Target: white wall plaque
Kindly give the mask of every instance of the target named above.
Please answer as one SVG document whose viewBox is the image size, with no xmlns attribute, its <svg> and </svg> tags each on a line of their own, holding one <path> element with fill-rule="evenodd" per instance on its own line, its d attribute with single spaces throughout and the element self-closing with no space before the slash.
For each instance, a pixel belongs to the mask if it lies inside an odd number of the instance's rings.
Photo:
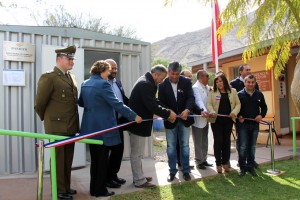
<svg viewBox="0 0 300 200">
<path fill-rule="evenodd" d="M 31 62 L 35 62 L 35 45 L 29 43 L 15 42 L 8 41 L 4 41 L 3 44 L 3 60 L 18 61 Z"/>
<path fill-rule="evenodd" d="M 3 69 L 3 85 L 6 86 L 25 86 L 25 70 L 9 69 Z"/>
</svg>

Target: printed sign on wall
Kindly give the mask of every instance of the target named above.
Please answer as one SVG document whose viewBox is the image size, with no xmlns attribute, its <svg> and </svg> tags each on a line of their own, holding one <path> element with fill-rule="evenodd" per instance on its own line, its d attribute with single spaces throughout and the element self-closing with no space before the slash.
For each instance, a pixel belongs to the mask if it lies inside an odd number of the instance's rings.
<svg viewBox="0 0 300 200">
<path fill-rule="evenodd" d="M 17 61 L 30 62 L 35 62 L 35 45 L 29 43 L 15 42 L 8 41 L 4 41 L 3 44 L 3 60 Z"/>
<path fill-rule="evenodd" d="M 271 72 L 269 71 L 260 71 L 256 72 L 252 72 L 252 73 L 256 78 L 257 82 L 259 86 L 260 91 L 271 91 L 272 89 L 272 85 Z"/>
<path fill-rule="evenodd" d="M 3 85 L 6 86 L 25 86 L 25 70 L 11 69 L 3 69 Z"/>
</svg>

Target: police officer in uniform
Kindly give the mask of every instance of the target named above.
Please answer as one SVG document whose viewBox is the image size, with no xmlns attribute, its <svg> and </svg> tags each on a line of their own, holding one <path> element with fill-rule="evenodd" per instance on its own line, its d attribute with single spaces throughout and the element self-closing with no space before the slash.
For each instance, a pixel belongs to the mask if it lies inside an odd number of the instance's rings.
<svg viewBox="0 0 300 200">
<path fill-rule="evenodd" d="M 48 134 L 67 136 L 73 136 L 79 132 L 79 119 L 77 103 L 78 95 L 77 83 L 74 75 L 69 72 L 73 67 L 74 63 L 74 55 L 76 51 L 76 46 L 69 46 L 69 47 L 54 50 L 57 54 L 56 59 L 56 65 L 53 70 L 42 74 L 38 82 L 38 87 L 35 102 L 35 110 L 36 112 L 44 123 L 45 131 Z M 74 152 L 74 143 L 73 143 L 59 147 L 56 147 L 56 160 L 57 179 L 58 199 L 73 199 L 72 195 L 77 194 L 76 190 L 70 188 L 71 180 L 71 169 Z"/>
</svg>

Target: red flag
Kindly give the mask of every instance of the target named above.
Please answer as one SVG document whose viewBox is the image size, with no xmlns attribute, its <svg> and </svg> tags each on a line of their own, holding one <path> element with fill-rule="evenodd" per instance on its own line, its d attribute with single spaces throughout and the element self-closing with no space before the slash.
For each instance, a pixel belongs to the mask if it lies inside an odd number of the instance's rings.
<svg viewBox="0 0 300 200">
<path fill-rule="evenodd" d="M 211 2 L 213 14 L 212 25 L 212 31 L 211 35 L 212 41 L 212 62 L 215 63 L 216 63 L 216 59 L 219 59 L 217 58 L 216 57 L 216 47 L 217 49 L 217 57 L 222 54 L 222 41 L 221 36 L 217 37 L 216 32 L 221 25 L 222 23 L 220 16 L 219 6 L 218 5 L 218 1 L 216 0 L 212 0 L 212 4 Z M 215 40 L 216 42 L 217 40 L 217 45 L 215 48 Z M 215 39 L 216 37 L 216 40 Z"/>
</svg>

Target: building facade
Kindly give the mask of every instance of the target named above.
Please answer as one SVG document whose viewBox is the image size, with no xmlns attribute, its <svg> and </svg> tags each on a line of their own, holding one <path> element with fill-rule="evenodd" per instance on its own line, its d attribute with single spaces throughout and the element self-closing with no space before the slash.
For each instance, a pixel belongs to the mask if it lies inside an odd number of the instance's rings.
<svg viewBox="0 0 300 200">
<path fill-rule="evenodd" d="M 298 116 L 295 105 L 292 100 L 290 90 L 296 63 L 296 57 L 300 48 L 298 47 L 291 50 L 291 56 L 284 71 L 283 71 L 277 80 L 274 76 L 273 69 L 269 70 L 265 69 L 266 57 L 267 55 L 260 56 L 252 59 L 247 63 L 251 68 L 251 73 L 256 76 L 259 86 L 265 97 L 268 107 L 268 112 L 265 120 L 270 121 L 274 120 L 274 124 L 277 134 L 289 134 L 292 130 L 291 117 Z M 242 54 L 245 48 L 240 48 L 222 54 L 219 58 L 219 70 L 222 70 L 230 81 L 239 76 L 238 67 L 243 64 L 245 64 L 242 59 Z M 192 68 L 192 72 L 195 73 L 200 69 L 206 69 L 212 73 L 215 73 L 215 67 L 210 56 L 201 60 L 189 63 L 188 66 Z M 258 142 L 266 142 L 267 134 L 262 133 L 259 136 Z M 265 125 L 260 125 L 260 129 L 262 130 L 269 129 Z M 297 126 L 297 130 L 300 131 L 300 125 L 298 121 Z"/>
<path fill-rule="evenodd" d="M 54 49 L 66 46 L 73 45 L 77 46 L 75 65 L 72 72 L 76 75 L 79 87 L 83 81 L 89 77 L 89 69 L 96 60 L 112 58 L 118 63 L 119 71 L 118 75 L 123 84 L 127 96 L 129 96 L 133 85 L 140 76 L 150 69 L 151 57 L 150 43 L 144 42 L 137 40 L 119 37 L 76 28 L 45 27 L 27 26 L 12 26 L 0 25 L 0 55 L 3 55 L 0 61 L 1 70 L 0 71 L 0 129 L 21 131 L 39 133 L 44 133 L 43 124 L 34 111 L 34 104 L 37 87 L 37 82 L 41 74 L 49 70 L 52 70 L 55 65 L 55 54 Z M 36 140 L 30 138 L 6 136 L 0 135 L 0 175 L 31 172 L 35 172 L 37 168 L 37 150 L 35 146 Z M 85 145 L 80 144 L 76 144 L 74 163 L 77 157 L 85 162 Z M 145 148 L 145 156 L 151 156 L 152 152 L 151 140 L 149 139 Z M 129 157 L 129 140 L 125 134 L 125 145 L 124 158 Z M 30 51 L 24 54 L 20 60 L 18 50 L 24 50 L 23 45 Z M 24 57 L 30 57 L 30 59 L 24 61 Z M 22 83 L 18 83 L 18 79 L 23 79 Z M 12 47 L 12 50 L 8 50 L 7 47 Z M 81 151 L 76 153 L 77 148 Z M 81 107 L 79 111 L 82 116 Z M 14 79 L 15 74 L 18 78 Z"/>
</svg>

